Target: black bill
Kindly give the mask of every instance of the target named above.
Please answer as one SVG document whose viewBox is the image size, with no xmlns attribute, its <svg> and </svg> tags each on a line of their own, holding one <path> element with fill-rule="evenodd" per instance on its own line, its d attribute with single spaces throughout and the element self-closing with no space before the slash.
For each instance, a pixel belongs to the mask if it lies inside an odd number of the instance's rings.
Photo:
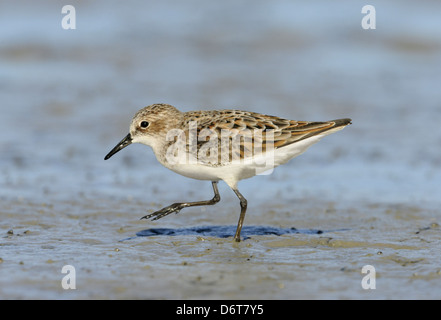
<svg viewBox="0 0 441 320">
<path fill-rule="evenodd" d="M 116 145 L 105 157 L 104 160 L 106 160 L 108 159 L 116 153 L 126 147 L 132 143 L 132 139 L 130 133 Z"/>
</svg>

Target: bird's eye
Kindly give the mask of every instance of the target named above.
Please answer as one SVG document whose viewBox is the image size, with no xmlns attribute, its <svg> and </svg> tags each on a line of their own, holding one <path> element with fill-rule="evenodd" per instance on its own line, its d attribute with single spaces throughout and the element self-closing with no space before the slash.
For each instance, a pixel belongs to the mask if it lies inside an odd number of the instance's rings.
<svg viewBox="0 0 441 320">
<path fill-rule="evenodd" d="M 147 128 L 149 126 L 149 122 L 145 121 L 143 121 L 140 123 L 140 127 L 143 128 Z"/>
</svg>

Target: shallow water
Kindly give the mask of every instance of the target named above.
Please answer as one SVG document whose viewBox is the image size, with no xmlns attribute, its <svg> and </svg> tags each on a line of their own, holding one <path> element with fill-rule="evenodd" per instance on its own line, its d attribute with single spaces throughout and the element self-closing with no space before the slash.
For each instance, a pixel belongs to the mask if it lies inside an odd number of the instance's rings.
<svg viewBox="0 0 441 320">
<path fill-rule="evenodd" d="M 396 1 L 376 5 L 377 30 L 364 30 L 360 27 L 362 1 L 295 3 L 284 1 L 247 1 L 219 4 L 193 0 L 184 5 L 169 1 L 137 3 L 126 7 L 118 1 L 70 2 L 76 8 L 77 30 L 61 29 L 61 5 L 48 1 L 0 2 L 0 107 L 0 299 L 76 299 L 80 298 L 145 299 L 405 299 L 440 298 L 440 198 L 441 131 L 437 126 L 441 116 L 441 38 L 440 3 L 432 0 L 419 3 Z M 127 134 L 130 119 L 139 108 L 155 102 L 169 102 L 183 111 L 233 107 L 300 120 L 326 120 L 351 116 L 354 124 L 323 140 L 299 157 L 267 175 L 240 182 L 240 191 L 249 201 L 242 242 L 232 242 L 239 213 L 238 199 L 224 183 L 219 184 L 222 201 L 215 206 L 188 208 L 153 223 L 138 218 L 174 202 L 209 199 L 213 194 L 209 183 L 180 177 L 159 165 L 149 147 L 133 145 L 104 162 L 106 153 Z M 64 290 L 61 285 L 63 265 L 76 267 L 76 290 Z M 361 287 L 364 265 L 372 265 L 376 271 L 376 290 L 366 290 Z"/>
</svg>

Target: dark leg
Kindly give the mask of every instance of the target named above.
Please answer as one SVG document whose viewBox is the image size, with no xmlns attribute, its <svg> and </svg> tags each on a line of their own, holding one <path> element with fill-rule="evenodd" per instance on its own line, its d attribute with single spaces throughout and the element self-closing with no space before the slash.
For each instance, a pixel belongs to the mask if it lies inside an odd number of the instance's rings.
<svg viewBox="0 0 441 320">
<path fill-rule="evenodd" d="M 211 200 L 192 202 L 179 203 L 175 203 L 160 210 L 142 217 L 141 219 L 148 219 L 152 218 L 152 221 L 157 220 L 163 217 L 172 213 L 178 213 L 182 209 L 187 207 L 196 206 L 213 205 L 220 201 L 220 195 L 218 191 L 217 185 L 218 181 L 212 181 L 212 185 L 214 192 L 214 196 Z"/>
<path fill-rule="evenodd" d="M 244 220 L 247 207 L 247 201 L 237 189 L 233 189 L 233 190 L 239 199 L 240 201 L 241 210 L 240 217 L 238 223 L 238 224 L 234 238 L 234 239 L 236 242 L 240 242 L 240 235 Z"/>
</svg>

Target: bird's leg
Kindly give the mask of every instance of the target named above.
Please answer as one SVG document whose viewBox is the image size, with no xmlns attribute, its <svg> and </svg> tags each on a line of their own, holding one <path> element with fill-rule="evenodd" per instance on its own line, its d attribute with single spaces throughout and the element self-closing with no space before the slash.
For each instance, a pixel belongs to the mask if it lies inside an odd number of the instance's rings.
<svg viewBox="0 0 441 320">
<path fill-rule="evenodd" d="M 234 239 L 236 242 L 240 242 L 240 235 L 244 220 L 246 212 L 247 206 L 247 201 L 239 191 L 235 188 L 231 189 L 233 190 L 239 199 L 240 201 L 241 211 Z"/>
<path fill-rule="evenodd" d="M 212 181 L 212 185 L 214 192 L 214 197 L 210 200 L 201 201 L 193 202 L 175 203 L 162 209 L 155 212 L 142 217 L 141 219 L 148 219 L 152 218 L 152 221 L 157 220 L 163 217 L 172 213 L 178 213 L 182 209 L 187 207 L 196 206 L 213 205 L 220 201 L 220 195 L 218 191 L 217 185 L 218 181 Z"/>
</svg>

